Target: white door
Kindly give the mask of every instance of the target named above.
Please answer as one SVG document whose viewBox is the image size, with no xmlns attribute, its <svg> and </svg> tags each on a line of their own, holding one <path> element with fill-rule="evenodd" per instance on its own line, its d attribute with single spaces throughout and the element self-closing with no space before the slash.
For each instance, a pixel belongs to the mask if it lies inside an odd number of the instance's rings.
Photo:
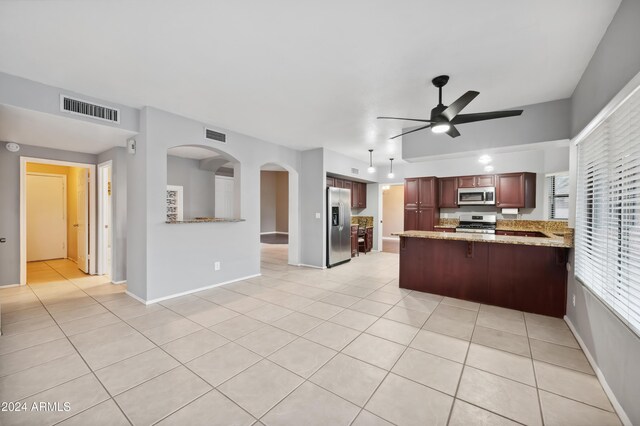
<svg viewBox="0 0 640 426">
<path fill-rule="evenodd" d="M 88 231 L 89 227 L 88 212 L 88 169 L 82 168 L 79 172 L 77 184 L 77 241 L 78 268 L 84 272 L 89 274 L 88 243 Z"/>
<path fill-rule="evenodd" d="M 98 253 L 102 260 L 101 270 L 97 273 L 99 273 L 111 276 L 112 272 L 112 205 L 111 174 L 111 166 L 99 167 L 100 179 L 100 202 L 101 204 L 99 214 L 102 215 L 99 223 L 101 235 L 100 236 L 100 246 Z"/>
<path fill-rule="evenodd" d="M 215 176 L 215 217 L 220 218 L 234 218 L 234 179 L 232 178 L 221 176 Z"/>
<path fill-rule="evenodd" d="M 27 198 L 26 202 L 27 216 L 27 261 L 35 261 L 51 259 L 67 258 L 66 237 L 67 228 L 66 219 L 66 206 L 65 175 L 58 175 L 27 174 Z"/>
</svg>

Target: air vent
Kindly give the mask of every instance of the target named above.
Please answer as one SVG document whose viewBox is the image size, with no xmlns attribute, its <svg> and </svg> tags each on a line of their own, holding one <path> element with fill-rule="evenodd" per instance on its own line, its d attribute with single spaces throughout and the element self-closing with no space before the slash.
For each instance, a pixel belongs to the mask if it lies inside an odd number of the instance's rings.
<svg viewBox="0 0 640 426">
<path fill-rule="evenodd" d="M 355 168 L 351 168 L 351 173 L 353 174 L 357 174 L 355 175 L 359 174 L 359 169 Z"/>
<path fill-rule="evenodd" d="M 120 112 L 118 109 L 112 108 L 97 104 L 88 102 L 63 95 L 61 95 L 60 104 L 61 111 L 84 116 L 113 123 L 120 124 Z"/>
<path fill-rule="evenodd" d="M 226 135 L 222 133 L 206 128 L 205 129 L 205 136 L 207 139 L 214 140 L 219 142 L 226 143 Z"/>
</svg>

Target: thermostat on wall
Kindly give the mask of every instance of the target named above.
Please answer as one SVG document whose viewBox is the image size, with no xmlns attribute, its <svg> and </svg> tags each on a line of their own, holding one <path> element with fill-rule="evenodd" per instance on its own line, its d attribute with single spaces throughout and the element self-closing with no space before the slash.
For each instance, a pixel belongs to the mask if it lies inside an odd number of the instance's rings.
<svg viewBox="0 0 640 426">
<path fill-rule="evenodd" d="M 136 140 L 134 139 L 130 139 L 127 141 L 127 145 L 128 153 L 131 154 L 135 154 L 136 150 Z"/>
<path fill-rule="evenodd" d="M 20 150 L 20 146 L 16 143 L 12 142 L 8 142 L 5 146 L 8 151 L 13 152 L 17 152 Z"/>
</svg>

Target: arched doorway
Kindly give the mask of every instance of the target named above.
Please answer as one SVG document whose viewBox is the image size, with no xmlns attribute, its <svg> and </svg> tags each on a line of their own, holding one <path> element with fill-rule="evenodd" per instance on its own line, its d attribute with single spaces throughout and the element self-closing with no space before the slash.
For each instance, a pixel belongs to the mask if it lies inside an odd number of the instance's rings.
<svg viewBox="0 0 640 426">
<path fill-rule="evenodd" d="M 279 268 L 283 265 L 299 265 L 299 243 L 298 194 L 298 173 L 289 166 L 271 162 L 263 164 L 260 168 L 260 226 L 261 260 L 264 267 Z"/>
</svg>

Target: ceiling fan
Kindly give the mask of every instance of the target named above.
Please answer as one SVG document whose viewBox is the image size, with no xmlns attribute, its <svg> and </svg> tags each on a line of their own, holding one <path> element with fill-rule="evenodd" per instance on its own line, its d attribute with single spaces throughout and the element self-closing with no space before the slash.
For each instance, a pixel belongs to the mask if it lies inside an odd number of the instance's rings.
<svg viewBox="0 0 640 426">
<path fill-rule="evenodd" d="M 523 110 L 497 111 L 466 114 L 459 114 L 480 93 L 476 91 L 468 91 L 455 101 L 447 106 L 442 104 L 442 88 L 446 85 L 449 80 L 449 76 L 445 75 L 441 75 L 432 80 L 433 85 L 439 89 L 439 104 L 432 109 L 430 119 L 418 119 L 394 117 L 376 117 L 379 119 L 390 119 L 430 123 L 424 126 L 402 133 L 389 139 L 393 139 L 411 133 L 429 128 L 435 133 L 445 133 L 454 138 L 461 135 L 454 125 L 467 123 L 522 115 Z"/>
</svg>

